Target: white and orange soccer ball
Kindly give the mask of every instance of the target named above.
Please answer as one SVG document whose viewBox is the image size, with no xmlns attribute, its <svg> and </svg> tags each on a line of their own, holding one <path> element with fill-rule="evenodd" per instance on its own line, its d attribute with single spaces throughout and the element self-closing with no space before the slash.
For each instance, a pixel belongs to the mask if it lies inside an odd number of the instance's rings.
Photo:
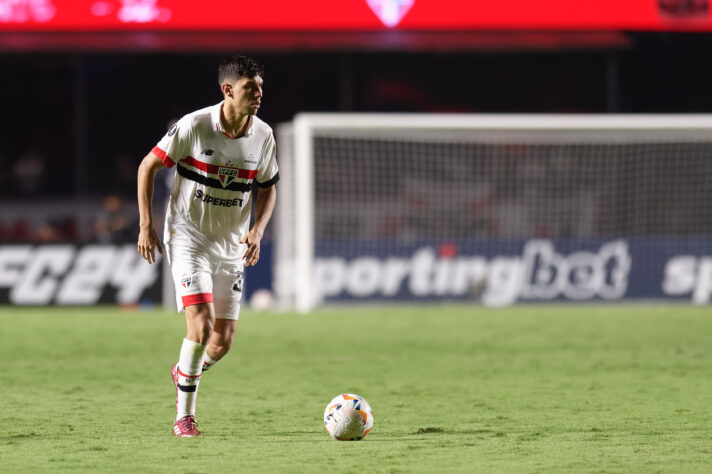
<svg viewBox="0 0 712 474">
<path fill-rule="evenodd" d="M 343 441 L 358 441 L 365 437 L 369 432 L 373 425 L 373 413 L 369 404 L 364 398 L 354 394 L 341 394 L 332 399 L 326 407 L 324 414 L 324 425 L 329 434 L 335 439 Z"/>
</svg>

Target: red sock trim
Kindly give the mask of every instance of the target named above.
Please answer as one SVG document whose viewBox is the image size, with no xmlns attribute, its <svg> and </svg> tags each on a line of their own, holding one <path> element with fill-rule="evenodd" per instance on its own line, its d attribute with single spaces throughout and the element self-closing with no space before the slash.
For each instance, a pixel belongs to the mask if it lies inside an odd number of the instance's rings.
<svg viewBox="0 0 712 474">
<path fill-rule="evenodd" d="M 190 295 L 182 296 L 182 302 L 184 307 L 197 304 L 206 303 L 213 303 L 213 297 L 212 293 L 200 293 L 198 294 L 194 294 Z"/>
<path fill-rule="evenodd" d="M 199 377 L 203 374 L 192 375 L 189 375 L 182 372 L 178 366 L 177 369 L 177 373 L 181 376 L 187 378 L 201 378 Z"/>
</svg>

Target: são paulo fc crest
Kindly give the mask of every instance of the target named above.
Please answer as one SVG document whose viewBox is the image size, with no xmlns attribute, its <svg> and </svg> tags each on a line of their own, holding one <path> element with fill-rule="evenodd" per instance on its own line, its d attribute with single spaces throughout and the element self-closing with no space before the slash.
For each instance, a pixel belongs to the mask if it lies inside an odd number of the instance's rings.
<svg viewBox="0 0 712 474">
<path fill-rule="evenodd" d="M 183 287 L 185 288 L 189 288 L 192 282 L 192 276 L 188 276 L 184 274 L 181 278 L 180 282 Z"/>
<path fill-rule="evenodd" d="M 231 183 L 237 179 L 239 170 L 236 168 L 226 167 L 220 166 L 218 170 L 218 177 L 223 187 L 227 187 Z"/>
</svg>

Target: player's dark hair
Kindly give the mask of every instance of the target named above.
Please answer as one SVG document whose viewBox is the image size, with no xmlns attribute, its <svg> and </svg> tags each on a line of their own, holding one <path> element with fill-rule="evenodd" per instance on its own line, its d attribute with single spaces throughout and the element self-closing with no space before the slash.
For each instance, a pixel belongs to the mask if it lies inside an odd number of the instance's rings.
<svg viewBox="0 0 712 474">
<path fill-rule="evenodd" d="M 246 56 L 234 55 L 223 59 L 218 68 L 218 80 L 220 86 L 227 81 L 232 83 L 243 77 L 252 78 L 258 75 L 264 78 L 264 66 L 258 63 L 252 59 Z"/>
</svg>

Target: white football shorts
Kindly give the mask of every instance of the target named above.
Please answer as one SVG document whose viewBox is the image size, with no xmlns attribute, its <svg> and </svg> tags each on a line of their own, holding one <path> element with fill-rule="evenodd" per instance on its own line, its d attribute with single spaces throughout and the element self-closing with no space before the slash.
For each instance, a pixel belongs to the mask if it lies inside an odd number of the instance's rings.
<svg viewBox="0 0 712 474">
<path fill-rule="evenodd" d="M 242 260 L 227 261 L 216 258 L 198 244 L 193 238 L 180 232 L 171 236 L 170 241 L 165 243 L 165 250 L 175 285 L 177 306 L 180 313 L 187 306 L 195 304 L 213 302 L 216 318 L 234 320 L 238 320 L 244 284 L 244 264 Z"/>
</svg>

